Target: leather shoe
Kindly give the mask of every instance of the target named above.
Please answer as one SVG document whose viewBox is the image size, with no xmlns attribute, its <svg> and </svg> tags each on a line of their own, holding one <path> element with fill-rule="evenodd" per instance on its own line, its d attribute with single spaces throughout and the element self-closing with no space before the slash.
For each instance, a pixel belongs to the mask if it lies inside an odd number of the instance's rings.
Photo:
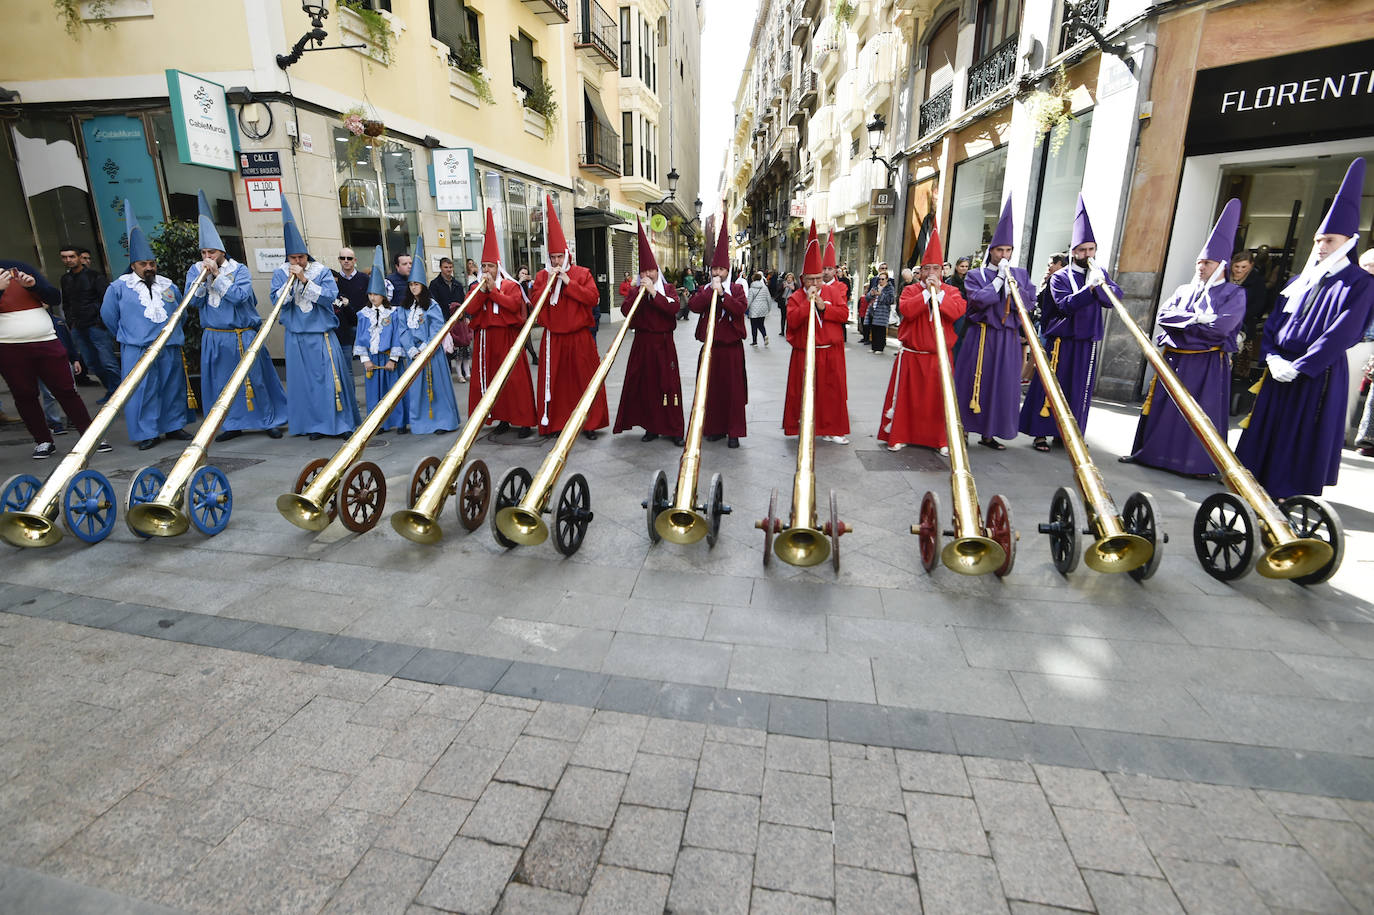
<svg viewBox="0 0 1374 915">
<path fill-rule="evenodd" d="M 709 435 L 705 437 L 708 442 L 717 442 L 726 437 L 720 433 L 716 435 Z"/>
<path fill-rule="evenodd" d="M 281 429 L 276 427 L 272 427 L 265 430 L 268 437 L 272 439 L 280 439 L 283 437 L 283 433 Z"/>
<path fill-rule="evenodd" d="M 496 434 L 500 434 L 508 432 L 511 427 L 508 421 L 500 421 L 493 431 Z"/>
<path fill-rule="evenodd" d="M 739 439 L 733 436 L 728 438 L 727 445 L 728 448 L 736 448 L 740 447 Z"/>
<path fill-rule="evenodd" d="M 1118 462 L 1124 464 L 1132 464 L 1136 463 L 1136 459 L 1131 455 L 1123 455 L 1118 458 Z"/>
<path fill-rule="evenodd" d="M 179 429 L 165 434 L 165 438 L 169 440 L 189 441 L 194 437 L 183 429 Z"/>
<path fill-rule="evenodd" d="M 308 435 L 309 441 L 313 442 L 318 441 L 325 437 L 323 433 L 313 432 Z"/>
<path fill-rule="evenodd" d="M 595 430 L 588 430 L 583 432 L 583 437 L 590 441 L 593 441 L 599 439 L 599 433 Z"/>
<path fill-rule="evenodd" d="M 239 437 L 242 435 L 242 431 L 238 430 L 230 430 L 222 432 L 215 437 L 215 442 L 220 443 L 230 441 Z"/>
<path fill-rule="evenodd" d="M 143 451 L 149 450 L 157 444 L 158 440 L 156 437 L 138 442 L 137 445 L 138 450 Z"/>
<path fill-rule="evenodd" d="M 685 446 L 685 438 L 681 437 L 673 439 L 673 444 L 678 447 L 682 447 Z"/>
<path fill-rule="evenodd" d="M 520 427 L 517 436 L 520 439 L 525 439 L 530 437 L 534 434 L 534 430 L 530 427 Z"/>
<path fill-rule="evenodd" d="M 641 442 L 650 442 L 656 440 L 659 436 L 657 433 L 647 432 L 641 438 Z"/>
</svg>

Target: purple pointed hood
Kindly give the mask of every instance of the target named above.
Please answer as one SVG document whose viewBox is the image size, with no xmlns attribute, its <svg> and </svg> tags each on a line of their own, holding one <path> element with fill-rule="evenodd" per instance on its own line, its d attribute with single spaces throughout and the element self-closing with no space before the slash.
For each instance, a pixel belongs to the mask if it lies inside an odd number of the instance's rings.
<svg viewBox="0 0 1374 915">
<path fill-rule="evenodd" d="M 1199 253 L 1198 260 L 1206 259 L 1228 263 L 1234 250 L 1234 244 L 1240 217 L 1241 205 L 1237 198 L 1232 198 L 1227 202 L 1206 243 Z"/>
<path fill-rule="evenodd" d="M 988 245 L 989 249 L 1001 246 L 1015 246 L 1011 196 L 1008 196 L 1002 209 L 1000 217 L 990 241 Z"/>
<path fill-rule="evenodd" d="M 1078 196 L 1071 241 L 1070 250 L 1088 242 L 1096 243 L 1096 241 L 1081 192 Z"/>
<path fill-rule="evenodd" d="M 1356 236 L 1359 231 L 1361 197 L 1363 189 L 1366 163 L 1364 158 L 1358 157 L 1351 163 L 1327 214 L 1316 234 L 1334 234 L 1346 236 Z"/>
</svg>

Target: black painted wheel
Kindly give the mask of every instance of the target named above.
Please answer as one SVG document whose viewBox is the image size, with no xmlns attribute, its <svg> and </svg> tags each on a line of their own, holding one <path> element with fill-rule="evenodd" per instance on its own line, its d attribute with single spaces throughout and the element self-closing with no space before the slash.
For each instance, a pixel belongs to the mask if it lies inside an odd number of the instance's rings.
<svg viewBox="0 0 1374 915">
<path fill-rule="evenodd" d="M 723 479 L 721 473 L 714 473 L 708 486 L 707 512 L 708 528 L 706 537 L 709 547 L 714 547 L 718 539 L 722 515 L 731 514 L 731 508 L 723 502 Z"/>
<path fill-rule="evenodd" d="M 515 467 L 507 471 L 496 488 L 493 509 L 489 515 L 489 526 L 494 539 L 500 546 L 509 549 L 515 547 L 516 543 L 503 535 L 499 529 L 496 520 L 501 509 L 518 505 L 528 489 L 532 479 L 529 471 L 522 467 Z"/>
<path fill-rule="evenodd" d="M 657 516 L 669 506 L 667 476 L 664 470 L 657 469 L 652 477 L 648 497 L 644 504 L 646 512 L 646 526 L 651 545 L 660 542 L 661 536 L 658 532 L 655 524 Z"/>
<path fill-rule="evenodd" d="M 588 527 L 594 516 L 591 510 L 589 488 L 585 477 L 579 473 L 571 476 L 560 491 L 554 523 L 555 547 L 563 556 L 571 556 L 580 549 Z"/>
<path fill-rule="evenodd" d="M 1167 540 L 1167 534 L 1163 533 L 1155 503 L 1151 495 L 1143 492 L 1134 492 L 1126 500 L 1122 514 L 1122 522 L 1127 532 L 1142 537 L 1152 544 L 1152 553 L 1148 561 L 1137 567 L 1129 570 L 1127 574 L 1137 581 L 1145 581 L 1152 577 L 1158 569 L 1162 556 L 1162 546 Z"/>
<path fill-rule="evenodd" d="M 456 505 L 461 525 L 469 532 L 479 528 L 486 518 L 491 500 L 491 479 L 488 467 L 482 459 L 473 459 L 461 472 L 461 485 Z"/>
<path fill-rule="evenodd" d="M 1318 570 L 1308 575 L 1292 579 L 1296 583 L 1302 585 L 1318 584 L 1329 580 L 1338 569 L 1343 559 L 1345 540 L 1343 526 L 1334 510 L 1324 499 L 1303 495 L 1299 495 L 1280 500 L 1279 506 L 1287 517 L 1295 535 L 1301 538 L 1311 538 L 1323 540 L 1333 547 L 1333 558 Z"/>
<path fill-rule="evenodd" d="M 1087 519 L 1076 491 L 1060 486 L 1052 497 L 1048 523 L 1039 527 L 1040 533 L 1048 534 L 1052 563 L 1061 574 L 1066 576 L 1076 570 L 1081 557 L 1079 546 L 1080 529 Z"/>
<path fill-rule="evenodd" d="M 1195 516 L 1193 536 L 1196 554 L 1205 571 L 1214 578 L 1221 581 L 1237 580 L 1247 574 L 1253 566 L 1258 532 L 1258 524 L 1254 511 L 1247 502 L 1230 492 L 1213 493 L 1204 500 Z"/>
</svg>

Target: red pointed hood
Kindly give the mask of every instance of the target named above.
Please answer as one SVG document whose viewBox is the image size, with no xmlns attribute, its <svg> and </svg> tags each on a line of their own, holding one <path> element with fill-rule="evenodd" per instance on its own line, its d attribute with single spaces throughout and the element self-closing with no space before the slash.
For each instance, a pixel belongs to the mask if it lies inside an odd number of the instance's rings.
<svg viewBox="0 0 1374 915">
<path fill-rule="evenodd" d="M 546 231 L 547 249 L 549 254 L 568 253 L 568 246 L 554 207 L 551 195 L 546 195 Z"/>
<path fill-rule="evenodd" d="M 499 265 L 501 263 L 497 232 L 495 228 L 493 212 L 492 208 L 486 208 L 486 231 L 481 258 L 481 263 L 490 263 Z"/>
<path fill-rule="evenodd" d="M 822 268 L 837 268 L 836 252 L 833 239 L 833 229 L 829 234 L 825 248 Z"/>
<path fill-rule="evenodd" d="M 649 270 L 659 270 L 655 257 L 644 229 L 643 222 L 637 219 L 638 233 L 638 247 L 639 269 L 641 274 Z"/>
<path fill-rule="evenodd" d="M 803 276 L 820 276 L 822 272 L 822 254 L 817 240 L 813 237 L 809 242 L 806 250 L 803 269 Z"/>
<path fill-rule="evenodd" d="M 710 268 L 729 268 L 730 264 L 729 255 L 729 242 L 728 221 L 722 213 L 720 230 L 717 240 L 713 257 L 709 265 Z"/>
<path fill-rule="evenodd" d="M 920 266 L 935 265 L 943 267 L 943 255 L 942 246 L 938 234 L 938 228 L 933 226 L 930 238 L 925 249 Z"/>
</svg>

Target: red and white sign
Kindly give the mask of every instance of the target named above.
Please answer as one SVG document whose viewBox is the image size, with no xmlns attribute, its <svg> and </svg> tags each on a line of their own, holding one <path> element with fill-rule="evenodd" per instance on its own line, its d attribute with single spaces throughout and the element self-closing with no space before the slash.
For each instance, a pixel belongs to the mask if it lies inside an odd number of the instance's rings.
<svg viewBox="0 0 1374 915">
<path fill-rule="evenodd" d="M 249 178 L 244 180 L 250 210 L 255 212 L 270 211 L 280 211 L 282 207 L 282 180 L 278 178 Z"/>
</svg>

